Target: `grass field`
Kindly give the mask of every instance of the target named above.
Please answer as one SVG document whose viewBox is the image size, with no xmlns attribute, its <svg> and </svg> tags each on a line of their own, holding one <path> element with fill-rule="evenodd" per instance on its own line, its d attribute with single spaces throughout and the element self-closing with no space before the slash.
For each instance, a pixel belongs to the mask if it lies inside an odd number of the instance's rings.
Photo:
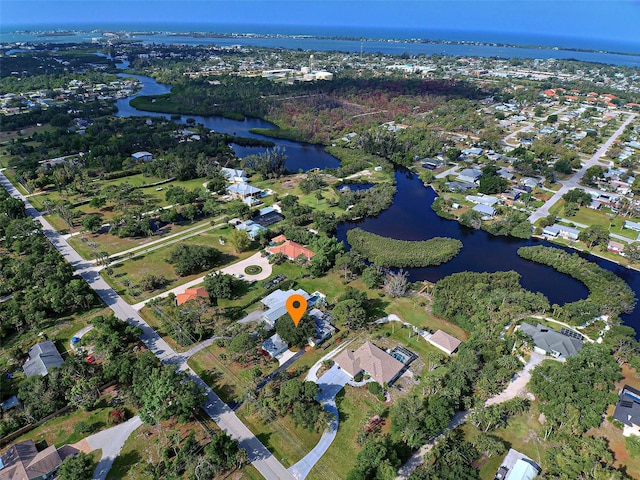
<svg viewBox="0 0 640 480">
<path fill-rule="evenodd" d="M 313 468 L 307 478 L 311 480 L 337 480 L 344 479 L 347 473 L 354 467 L 356 456 L 361 448 L 356 441 L 359 428 L 364 421 L 380 411 L 382 404 L 371 395 L 366 389 L 347 386 L 337 395 L 336 400 L 339 412 L 339 426 L 337 434 L 333 442 L 327 451 Z M 388 430 L 388 426 L 384 426 L 383 431 Z"/>
<path fill-rule="evenodd" d="M 276 458 L 286 467 L 293 465 L 307 454 L 320 440 L 321 432 L 312 431 L 296 426 L 290 417 L 265 418 L 251 403 L 245 402 L 236 413 L 243 422 Z"/>
</svg>

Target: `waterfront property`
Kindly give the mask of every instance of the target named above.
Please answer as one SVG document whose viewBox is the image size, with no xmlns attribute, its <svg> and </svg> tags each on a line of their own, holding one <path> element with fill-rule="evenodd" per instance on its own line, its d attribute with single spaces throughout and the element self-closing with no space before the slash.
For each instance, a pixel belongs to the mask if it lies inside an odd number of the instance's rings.
<svg viewBox="0 0 640 480">
<path fill-rule="evenodd" d="M 616 254 L 620 254 L 624 252 L 625 245 L 619 242 L 613 241 L 615 240 L 611 240 L 608 242 L 607 249 L 608 251 Z"/>
<path fill-rule="evenodd" d="M 571 331 L 567 330 L 560 332 L 539 324 L 535 327 L 527 323 L 522 323 L 520 327 L 521 331 L 531 337 L 533 341 L 535 351 L 542 354 L 550 355 L 560 359 L 575 355 L 582 347 L 582 340 L 569 335 Z"/>
<path fill-rule="evenodd" d="M 36 344 L 27 351 L 30 357 L 23 366 L 23 370 L 26 376 L 29 377 L 37 375 L 46 376 L 49 372 L 50 368 L 62 366 L 63 360 L 52 341 L 47 341 Z"/>
<path fill-rule="evenodd" d="M 541 472 L 541 468 L 530 458 L 514 449 L 510 449 L 498 470 L 493 480 L 530 480 L 536 477 Z"/>
<path fill-rule="evenodd" d="M 579 233 L 581 233 L 577 229 L 570 227 L 558 224 L 553 224 L 555 225 L 545 227 L 543 230 L 543 235 L 554 238 L 559 237 L 569 240 L 578 240 Z"/>
<path fill-rule="evenodd" d="M 441 350 L 450 355 L 454 353 L 462 342 L 454 336 L 450 335 L 445 332 L 441 330 L 437 330 L 436 332 L 427 339 L 427 341 L 437 348 Z"/>
<path fill-rule="evenodd" d="M 489 220 L 493 218 L 495 214 L 495 209 L 492 207 L 487 205 L 481 204 L 477 204 L 471 209 L 481 214 L 483 220 Z"/>
<path fill-rule="evenodd" d="M 616 405 L 613 417 L 624 425 L 623 432 L 623 436 L 630 436 L 631 435 L 640 436 L 640 391 L 625 384 L 619 395 L 619 400 Z"/>
<path fill-rule="evenodd" d="M 356 350 L 345 350 L 335 357 L 335 363 L 350 376 L 354 377 L 360 373 L 368 375 L 375 381 L 382 385 L 383 384 L 391 385 L 400 375 L 405 370 L 405 364 L 395 358 L 368 341 Z"/>
</svg>

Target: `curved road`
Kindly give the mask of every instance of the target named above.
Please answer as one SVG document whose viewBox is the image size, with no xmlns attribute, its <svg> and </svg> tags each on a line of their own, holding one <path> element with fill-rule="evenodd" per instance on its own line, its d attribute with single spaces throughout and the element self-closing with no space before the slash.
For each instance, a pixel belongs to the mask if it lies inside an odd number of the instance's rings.
<svg viewBox="0 0 640 480">
<path fill-rule="evenodd" d="M 268 480 L 295 479 L 288 471 L 238 418 L 235 414 L 206 384 L 187 364 L 185 357 L 177 353 L 140 317 L 137 311 L 120 297 L 102 278 L 95 267 L 90 262 L 83 259 L 51 225 L 10 182 L 2 172 L 0 172 L 0 184 L 12 196 L 21 200 L 25 203 L 27 214 L 42 225 L 44 234 L 64 257 L 86 281 L 107 306 L 113 310 L 115 316 L 143 330 L 141 338 L 145 344 L 163 363 L 177 365 L 179 369 L 188 373 L 193 380 L 205 389 L 207 399 L 203 407 L 206 412 L 222 429 L 239 442 L 239 446 L 247 451 L 248 457 L 256 469 Z"/>
</svg>

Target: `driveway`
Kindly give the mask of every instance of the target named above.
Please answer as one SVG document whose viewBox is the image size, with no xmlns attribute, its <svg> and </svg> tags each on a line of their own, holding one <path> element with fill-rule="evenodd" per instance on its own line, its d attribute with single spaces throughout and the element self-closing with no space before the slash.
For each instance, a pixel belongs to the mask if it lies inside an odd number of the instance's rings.
<svg viewBox="0 0 640 480">
<path fill-rule="evenodd" d="M 243 280 L 252 281 L 267 279 L 272 274 L 272 268 L 267 259 L 262 257 L 261 253 L 257 253 L 246 259 L 233 264 L 218 271 L 235 276 L 242 275 Z M 135 304 L 131 306 L 137 311 L 143 308 L 147 302 L 154 299 L 167 297 L 171 293 L 177 295 L 183 293 L 187 289 L 193 287 L 202 283 L 206 275 L 200 277 L 172 289 L 164 292 L 151 298 Z M 251 265 L 257 265 L 261 267 L 262 271 L 255 275 L 251 275 L 244 273 L 244 269 Z"/>
<path fill-rule="evenodd" d="M 93 480 L 104 480 L 127 439 L 142 423 L 139 417 L 136 416 L 126 422 L 88 437 L 82 443 L 86 442 L 92 450 L 102 449 L 102 455 L 93 475 Z"/>
<path fill-rule="evenodd" d="M 485 406 L 499 404 L 512 399 L 520 395 L 525 389 L 531 377 L 531 371 L 546 358 L 551 358 L 536 352 L 532 352 L 529 360 L 522 370 L 516 374 L 518 376 L 509 383 L 507 387 L 499 394 L 489 399 L 485 402 Z"/>
<path fill-rule="evenodd" d="M 323 404 L 324 408 L 327 412 L 333 413 L 334 419 L 328 426 L 317 445 L 303 458 L 287 470 L 298 480 L 303 480 L 318 461 L 327 450 L 333 441 L 337 433 L 339 421 L 339 415 L 335 400 L 337 394 L 352 377 L 335 364 L 330 369 L 318 379 L 317 383 L 320 389 L 318 396 L 318 400 Z"/>
</svg>

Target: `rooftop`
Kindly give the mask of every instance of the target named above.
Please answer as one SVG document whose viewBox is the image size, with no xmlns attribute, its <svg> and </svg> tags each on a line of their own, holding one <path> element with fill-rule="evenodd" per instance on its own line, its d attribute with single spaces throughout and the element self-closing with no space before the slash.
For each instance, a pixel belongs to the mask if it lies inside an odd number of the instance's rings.
<svg viewBox="0 0 640 480">
<path fill-rule="evenodd" d="M 535 327 L 527 323 L 522 323 L 521 330 L 526 334 L 532 337 L 535 346 L 557 357 L 566 357 L 574 355 L 582 348 L 582 340 L 574 338 L 552 329 L 539 324 Z"/>
<path fill-rule="evenodd" d="M 346 372 L 353 377 L 363 371 L 367 373 L 377 382 L 382 384 L 386 383 L 390 385 L 404 368 L 404 364 L 368 341 L 356 350 L 345 350 L 335 357 L 335 362 Z"/>
<path fill-rule="evenodd" d="M 23 366 L 23 370 L 26 376 L 32 376 L 39 375 L 43 376 L 47 375 L 50 368 L 55 367 L 59 367 L 63 364 L 63 360 L 52 341 L 46 341 L 35 345 L 28 350 L 30 358 Z"/>
</svg>

